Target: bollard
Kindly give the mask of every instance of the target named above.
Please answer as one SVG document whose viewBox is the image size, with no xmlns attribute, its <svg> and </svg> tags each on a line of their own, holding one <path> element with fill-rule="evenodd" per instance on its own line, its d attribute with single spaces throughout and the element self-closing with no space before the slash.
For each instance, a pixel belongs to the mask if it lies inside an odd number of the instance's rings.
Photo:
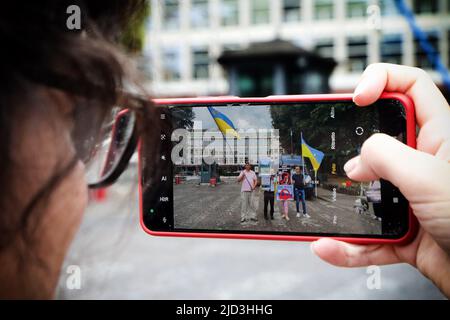
<svg viewBox="0 0 450 320">
<path fill-rule="evenodd" d="M 101 189 L 94 190 L 93 193 L 93 197 L 96 202 L 102 202 L 106 200 L 107 193 L 106 190 L 108 189 L 104 188 L 99 188 Z"/>
</svg>

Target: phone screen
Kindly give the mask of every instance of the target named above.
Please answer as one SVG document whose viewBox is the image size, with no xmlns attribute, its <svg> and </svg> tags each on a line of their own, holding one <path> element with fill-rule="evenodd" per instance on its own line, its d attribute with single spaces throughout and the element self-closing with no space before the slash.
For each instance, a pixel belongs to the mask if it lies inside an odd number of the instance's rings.
<svg viewBox="0 0 450 320">
<path fill-rule="evenodd" d="M 140 145 L 143 222 L 148 229 L 158 231 L 300 235 L 399 238 L 408 231 L 408 203 L 396 187 L 384 180 L 365 182 L 352 181 L 346 176 L 343 166 L 350 159 L 359 154 L 364 141 L 374 133 L 383 132 L 406 144 L 406 118 L 404 108 L 398 100 L 384 99 L 366 107 L 358 107 L 349 101 L 302 103 L 271 103 L 168 105 L 159 106 L 160 139 L 156 142 L 143 137 Z"/>
</svg>

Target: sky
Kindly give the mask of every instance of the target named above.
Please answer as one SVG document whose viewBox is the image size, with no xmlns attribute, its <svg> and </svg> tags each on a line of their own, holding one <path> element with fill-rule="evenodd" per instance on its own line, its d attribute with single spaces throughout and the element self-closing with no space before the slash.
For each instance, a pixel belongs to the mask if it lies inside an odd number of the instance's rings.
<svg viewBox="0 0 450 320">
<path fill-rule="evenodd" d="M 269 105 L 261 105 L 259 106 L 227 106 L 221 107 L 215 106 L 214 108 L 227 116 L 233 123 L 236 129 L 272 129 L 272 119 L 270 114 Z M 206 107 L 194 107 L 193 109 L 195 116 L 194 121 L 202 121 L 202 127 L 205 129 L 218 129 L 212 117 Z"/>
</svg>

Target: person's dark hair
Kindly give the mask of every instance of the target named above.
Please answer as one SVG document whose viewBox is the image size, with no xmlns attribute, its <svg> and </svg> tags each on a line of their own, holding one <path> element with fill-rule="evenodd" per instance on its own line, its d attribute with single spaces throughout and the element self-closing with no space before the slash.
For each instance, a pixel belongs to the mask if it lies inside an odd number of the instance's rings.
<svg viewBox="0 0 450 320">
<path fill-rule="evenodd" d="M 77 118 L 90 119 L 88 130 L 84 130 L 84 134 L 96 134 L 90 130 L 97 130 L 104 116 L 118 100 L 127 72 L 124 67 L 123 58 L 116 44 L 124 28 L 135 12 L 147 4 L 145 0 L 103 0 L 97 1 L 66 0 L 18 1 L 5 1 L 0 12 L 0 39 L 2 46 L 0 53 L 0 183 L 1 187 L 0 202 L 0 251 L 8 246 L 12 238 L 20 234 L 25 240 L 30 233 L 30 229 L 27 223 L 31 214 L 39 214 L 39 203 L 45 200 L 56 186 L 69 174 L 77 162 L 77 157 L 68 163 L 62 163 L 54 168 L 54 174 L 19 212 L 14 212 L 18 208 L 15 201 L 20 201 L 10 186 L 16 178 L 18 168 L 13 156 L 12 131 L 28 114 L 27 108 L 36 107 L 26 102 L 32 100 L 40 89 L 48 87 L 63 93 L 74 107 L 72 117 Z M 81 10 L 81 30 L 68 30 L 66 23 L 69 16 L 67 9 L 70 5 L 77 5 Z M 49 95 L 44 103 L 60 107 L 63 102 Z"/>
</svg>

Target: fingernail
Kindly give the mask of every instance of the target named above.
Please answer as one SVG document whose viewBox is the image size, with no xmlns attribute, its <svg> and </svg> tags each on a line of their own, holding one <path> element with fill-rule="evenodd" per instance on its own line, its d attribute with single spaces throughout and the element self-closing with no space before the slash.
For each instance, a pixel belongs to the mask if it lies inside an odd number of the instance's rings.
<svg viewBox="0 0 450 320">
<path fill-rule="evenodd" d="M 360 96 L 366 91 L 367 91 L 367 82 L 362 79 L 358 84 L 355 89 L 354 92 L 353 96 L 353 100 L 354 102 L 356 98 Z"/>
<path fill-rule="evenodd" d="M 346 162 L 344 166 L 344 171 L 345 171 L 347 175 L 353 171 L 357 164 L 357 159 L 353 158 Z"/>
<path fill-rule="evenodd" d="M 360 96 L 363 91 L 362 89 L 363 89 L 361 85 L 359 83 L 358 86 L 355 88 L 353 96 L 353 101 L 359 96 Z"/>
</svg>

